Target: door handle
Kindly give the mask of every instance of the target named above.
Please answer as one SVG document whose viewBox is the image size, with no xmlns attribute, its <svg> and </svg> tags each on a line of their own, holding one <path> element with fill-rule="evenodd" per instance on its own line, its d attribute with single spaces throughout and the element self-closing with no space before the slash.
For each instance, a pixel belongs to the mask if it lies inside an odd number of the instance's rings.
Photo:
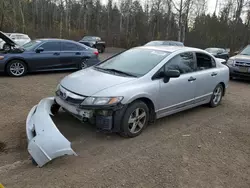
<svg viewBox="0 0 250 188">
<path fill-rule="evenodd" d="M 190 82 L 195 81 L 197 79 L 191 76 L 188 80 Z"/>
<path fill-rule="evenodd" d="M 214 77 L 215 76 L 217 76 L 217 74 L 218 73 L 214 72 L 210 75 Z"/>
<path fill-rule="evenodd" d="M 81 55 L 81 53 L 80 52 L 76 52 L 75 55 Z"/>
<path fill-rule="evenodd" d="M 60 53 L 56 52 L 52 55 L 60 55 Z"/>
</svg>

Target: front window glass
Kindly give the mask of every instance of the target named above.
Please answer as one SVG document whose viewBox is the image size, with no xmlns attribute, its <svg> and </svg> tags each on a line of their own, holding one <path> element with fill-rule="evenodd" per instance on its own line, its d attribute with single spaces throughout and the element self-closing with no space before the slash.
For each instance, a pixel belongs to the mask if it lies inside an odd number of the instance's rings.
<svg viewBox="0 0 250 188">
<path fill-rule="evenodd" d="M 139 77 L 144 75 L 154 68 L 157 65 L 165 58 L 171 53 L 167 52 L 158 50 L 146 49 L 139 48 L 135 48 L 126 51 L 112 58 L 107 60 L 103 63 L 97 66 L 96 67 L 96 68 L 107 69 L 111 69 L 126 73 L 132 75 Z"/>
<path fill-rule="evenodd" d="M 192 52 L 186 52 L 188 53 L 183 53 L 176 56 L 169 61 L 165 66 L 165 70 L 178 70 L 182 74 L 193 72 L 196 70 L 194 58 L 194 56 Z"/>
<path fill-rule="evenodd" d="M 240 53 L 242 55 L 250 55 L 250 45 L 247 46 L 247 47 L 243 49 Z"/>
<path fill-rule="evenodd" d="M 47 42 L 41 45 L 41 46 L 44 50 L 45 51 L 60 51 L 61 49 L 60 42 Z"/>
</svg>

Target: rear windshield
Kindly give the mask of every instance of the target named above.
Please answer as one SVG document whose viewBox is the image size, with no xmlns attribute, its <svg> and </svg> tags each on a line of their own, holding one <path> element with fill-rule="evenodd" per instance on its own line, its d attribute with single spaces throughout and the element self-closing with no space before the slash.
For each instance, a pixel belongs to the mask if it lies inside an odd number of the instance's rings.
<svg viewBox="0 0 250 188">
<path fill-rule="evenodd" d="M 107 60 L 101 64 L 97 66 L 97 67 L 105 69 L 113 69 L 137 76 L 137 77 L 142 76 L 149 72 L 151 70 L 170 54 L 170 52 L 168 52 L 157 50 L 139 48 L 135 48 L 126 51 L 112 58 Z"/>
</svg>

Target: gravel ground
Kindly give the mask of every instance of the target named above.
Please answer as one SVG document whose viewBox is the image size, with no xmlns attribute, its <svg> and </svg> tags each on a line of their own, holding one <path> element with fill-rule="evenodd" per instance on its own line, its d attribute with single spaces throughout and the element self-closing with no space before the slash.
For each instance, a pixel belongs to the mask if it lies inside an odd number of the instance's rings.
<svg viewBox="0 0 250 188">
<path fill-rule="evenodd" d="M 204 106 L 183 112 L 158 120 L 155 125 L 150 126 L 138 137 L 131 139 L 124 139 L 115 134 L 105 134 L 96 132 L 94 127 L 82 124 L 68 114 L 61 112 L 54 120 L 63 134 L 72 142 L 72 146 L 79 156 L 69 156 L 57 159 L 42 168 L 37 168 L 32 165 L 26 150 L 25 121 L 29 110 L 43 98 L 54 94 L 55 87 L 63 77 L 71 72 L 33 74 L 18 79 L 5 76 L 0 76 L 0 142 L 6 144 L 5 151 L 0 153 L 0 182 L 7 188 L 18 188 L 23 187 L 28 188 L 45 187 L 50 188 L 69 187 L 73 188 L 88 187 L 107 187 L 111 188 L 120 187 L 136 188 L 143 187 L 147 188 L 152 187 L 162 188 L 177 187 L 183 188 L 187 187 L 198 188 L 205 187 L 214 188 L 231 187 L 250 188 L 250 104 L 249 99 L 250 93 L 249 82 L 237 81 L 232 81 L 221 105 L 213 109 Z M 101 59 L 105 59 L 117 50 L 113 49 L 107 53 L 101 55 Z"/>
</svg>

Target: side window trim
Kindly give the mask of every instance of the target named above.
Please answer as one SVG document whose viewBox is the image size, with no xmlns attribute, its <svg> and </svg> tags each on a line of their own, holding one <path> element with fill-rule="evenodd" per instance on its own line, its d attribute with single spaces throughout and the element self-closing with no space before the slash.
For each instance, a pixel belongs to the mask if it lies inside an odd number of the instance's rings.
<svg viewBox="0 0 250 188">
<path fill-rule="evenodd" d="M 38 48 L 47 43 L 55 42 L 56 41 L 46 41 L 44 42 L 43 42 L 36 47 L 33 51 L 36 51 Z M 59 43 L 60 48 L 59 50 L 60 52 L 62 48 L 61 44 L 61 41 L 56 42 L 58 43 Z M 56 49 L 55 51 L 57 51 Z M 45 52 L 46 52 L 46 51 L 45 50 Z M 48 51 L 47 50 L 47 52 L 48 52 Z"/>
</svg>

